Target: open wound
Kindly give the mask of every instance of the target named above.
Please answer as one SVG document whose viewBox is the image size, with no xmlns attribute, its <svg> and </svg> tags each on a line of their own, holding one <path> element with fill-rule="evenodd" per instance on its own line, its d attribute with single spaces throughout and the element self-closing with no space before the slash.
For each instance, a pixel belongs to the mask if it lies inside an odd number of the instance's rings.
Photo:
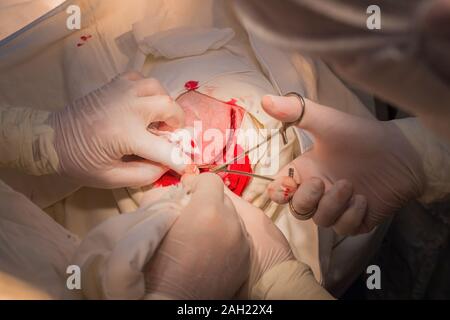
<svg viewBox="0 0 450 320">
<path fill-rule="evenodd" d="M 190 155 L 192 160 L 200 169 L 201 173 L 207 172 L 213 167 L 225 163 L 244 152 L 243 148 L 237 143 L 236 130 L 240 128 L 246 111 L 238 105 L 236 99 L 232 99 L 227 102 L 220 101 L 207 95 L 197 92 L 200 84 L 196 81 L 188 81 L 185 85 L 186 92 L 177 99 L 178 104 L 183 108 L 186 116 L 185 128 L 181 129 L 191 132 L 192 139 L 187 143 L 190 144 L 183 149 L 186 154 Z M 250 177 L 226 173 L 219 173 L 225 184 L 231 191 L 240 196 L 248 185 L 250 181 Z M 154 185 L 156 187 L 164 187 L 178 184 L 180 181 L 180 176 L 175 172 L 169 171 L 158 180 Z M 229 165 L 228 169 L 238 171 L 252 173 L 252 169 L 249 157 L 247 156 L 234 164 Z M 162 123 L 158 128 L 158 132 L 174 132 L 174 129 L 167 126 Z"/>
</svg>

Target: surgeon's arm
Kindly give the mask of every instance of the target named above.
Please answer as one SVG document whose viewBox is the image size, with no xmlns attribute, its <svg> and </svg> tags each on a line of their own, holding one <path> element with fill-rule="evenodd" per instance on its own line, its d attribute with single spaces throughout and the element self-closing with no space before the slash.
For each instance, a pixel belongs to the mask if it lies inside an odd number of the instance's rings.
<svg viewBox="0 0 450 320">
<path fill-rule="evenodd" d="M 143 79 L 139 74 L 129 73 L 115 79 L 106 85 L 73 102 L 60 111 L 50 112 L 21 108 L 11 108 L 0 106 L 0 166 L 14 168 L 33 175 L 61 174 L 83 185 L 102 188 L 135 187 L 149 184 L 157 180 L 170 168 L 181 174 L 190 162 L 189 158 L 168 141 L 149 132 L 149 125 L 156 122 L 163 122 L 176 129 L 184 124 L 184 112 L 155 79 Z"/>
<path fill-rule="evenodd" d="M 421 157 L 422 162 L 425 175 L 425 185 L 424 192 L 418 200 L 425 204 L 448 199 L 450 195 L 450 145 L 440 139 L 429 130 L 423 127 L 417 118 L 406 118 L 408 119 L 395 120 L 394 122 L 417 152 Z"/>
<path fill-rule="evenodd" d="M 16 108 L 0 107 L 0 167 L 13 168 L 32 175 L 43 175 L 56 173 L 58 165 L 58 157 L 53 145 L 54 135 L 54 130 L 46 123 L 50 114 L 50 112 L 25 108 Z"/>
</svg>

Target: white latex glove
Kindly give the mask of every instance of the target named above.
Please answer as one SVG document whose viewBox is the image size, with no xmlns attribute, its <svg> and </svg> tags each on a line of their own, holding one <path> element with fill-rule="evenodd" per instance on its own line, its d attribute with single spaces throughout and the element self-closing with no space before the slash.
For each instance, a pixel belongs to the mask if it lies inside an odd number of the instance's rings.
<svg viewBox="0 0 450 320">
<path fill-rule="evenodd" d="M 149 132 L 149 125 L 156 122 L 163 122 L 172 127 L 177 128 L 184 125 L 184 113 L 177 103 L 170 98 L 160 84 L 155 79 L 143 79 L 138 73 L 130 73 L 114 80 L 110 83 L 71 104 L 61 111 L 50 115 L 48 122 L 55 132 L 55 148 L 59 161 L 58 172 L 88 186 L 107 188 L 125 187 L 136 187 L 150 184 L 158 179 L 170 168 L 182 174 L 190 159 L 168 141 Z"/>
<path fill-rule="evenodd" d="M 281 232 L 262 211 L 223 187 L 223 183 L 212 174 L 204 174 L 200 176 L 185 175 L 182 180 L 184 187 L 194 191 L 189 208 L 185 210 L 177 220 L 158 251 L 146 269 L 148 298 L 216 299 L 220 298 L 267 299 L 326 299 L 331 297 L 315 280 L 309 267 L 296 260 L 286 239 Z M 242 220 L 248 233 L 247 239 L 228 229 L 237 227 L 236 212 Z M 217 199 L 221 213 L 214 209 L 207 210 Z M 243 265 L 238 257 L 243 257 L 250 249 L 249 258 Z M 281 288 L 288 281 L 289 289 Z M 220 213 L 215 218 L 213 212 Z M 280 270 L 284 274 L 276 274 Z M 240 284 L 244 284 L 238 292 Z M 204 190 L 199 189 L 199 184 Z M 151 198 L 155 195 L 148 194 Z"/>
<path fill-rule="evenodd" d="M 288 242 L 276 225 L 265 215 L 263 211 L 249 203 L 227 189 L 225 189 L 225 193 L 232 201 L 238 213 L 244 222 L 246 229 L 249 234 L 251 242 L 251 260 L 250 275 L 245 285 L 242 289 L 238 297 L 246 299 L 266 300 L 305 299 L 331 299 L 333 298 L 316 280 L 309 266 L 295 259 Z"/>
<path fill-rule="evenodd" d="M 249 274 L 250 254 L 249 241 L 243 225 L 230 199 L 224 195 L 224 186 L 222 180 L 215 174 L 203 174 L 198 176 L 191 175 L 183 177 L 182 182 L 185 188 L 191 195 L 190 203 L 182 210 L 181 214 L 168 233 L 157 251 L 145 268 L 148 298 L 193 299 L 229 299 L 233 297 L 247 279 Z"/>
<path fill-rule="evenodd" d="M 231 200 L 244 223 L 250 239 L 251 251 L 251 260 L 250 275 L 245 285 L 238 296 L 245 299 L 252 298 L 251 293 L 253 288 L 263 275 L 274 267 L 284 262 L 295 259 L 288 242 L 282 233 L 264 213 L 263 211 L 238 196 L 226 188 L 225 193 Z"/>
<path fill-rule="evenodd" d="M 338 234 L 355 234 L 368 232 L 402 207 L 410 200 L 418 198 L 422 193 L 425 186 L 423 168 L 420 158 L 394 122 L 381 122 L 353 116 L 306 100 L 306 111 L 300 127 L 313 135 L 314 145 L 312 149 L 296 159 L 282 171 L 279 178 L 269 186 L 268 192 L 273 200 L 279 203 L 285 203 L 293 196 L 294 206 L 298 212 L 307 213 L 316 209 L 314 221 L 317 225 L 324 227 L 333 227 Z M 284 122 L 291 122 L 297 120 L 301 111 L 301 106 L 297 97 L 279 97 L 265 96 L 263 100 L 263 108 L 272 116 Z M 288 177 L 288 167 L 295 168 L 295 176 L 293 180 Z M 296 189 L 297 184 L 301 185 Z"/>
</svg>

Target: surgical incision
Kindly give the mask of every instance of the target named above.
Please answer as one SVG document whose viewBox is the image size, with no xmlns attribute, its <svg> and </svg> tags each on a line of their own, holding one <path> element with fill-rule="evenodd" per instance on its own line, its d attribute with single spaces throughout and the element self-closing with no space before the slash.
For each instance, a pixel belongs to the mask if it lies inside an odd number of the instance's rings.
<svg viewBox="0 0 450 320">
<path fill-rule="evenodd" d="M 185 113 L 185 128 L 180 129 L 184 132 L 188 132 L 190 137 L 189 141 L 182 141 L 186 135 L 176 135 L 177 131 L 162 123 L 158 128 L 159 133 L 170 132 L 167 137 L 176 143 L 182 143 L 184 152 L 189 154 L 194 164 L 198 166 L 201 172 L 206 172 L 215 165 L 224 163 L 229 159 L 237 156 L 244 151 L 241 146 L 237 143 L 236 130 L 240 128 L 245 114 L 245 110 L 236 104 L 234 100 L 227 102 L 223 102 L 195 91 L 189 91 L 177 99 L 178 104 L 181 106 Z M 225 184 L 236 194 L 241 195 L 250 180 L 249 177 L 223 173 L 219 175 L 223 178 Z M 170 171 L 154 184 L 154 186 L 166 186 L 179 183 L 180 177 L 175 173 Z M 247 172 L 251 172 L 252 170 L 248 157 L 235 164 L 230 165 L 229 169 Z"/>
</svg>

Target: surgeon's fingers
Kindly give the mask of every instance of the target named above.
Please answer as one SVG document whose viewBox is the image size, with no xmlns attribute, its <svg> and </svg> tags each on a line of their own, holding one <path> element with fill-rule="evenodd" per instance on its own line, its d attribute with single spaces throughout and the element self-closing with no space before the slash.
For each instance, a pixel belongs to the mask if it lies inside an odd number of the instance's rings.
<svg viewBox="0 0 450 320">
<path fill-rule="evenodd" d="M 135 155 L 163 166 L 170 168 L 180 174 L 184 174 L 186 167 L 192 163 L 191 158 L 186 155 L 180 148 L 161 137 L 159 137 L 143 129 L 137 134 L 133 134 L 130 138 L 135 140 L 131 142 L 131 152 Z"/>
<path fill-rule="evenodd" d="M 344 113 L 336 110 L 316 103 L 308 99 L 304 98 L 305 104 L 305 110 L 303 111 L 302 112 L 303 106 L 299 98 L 295 96 L 276 96 L 268 95 L 263 97 L 262 102 L 263 109 L 271 116 L 283 122 L 296 122 L 304 111 L 301 122 L 297 125 L 318 137 L 330 132 L 330 124 L 337 123 L 342 120 L 346 120 L 350 115 Z"/>
<path fill-rule="evenodd" d="M 361 195 L 355 195 L 351 200 L 349 206 L 342 215 L 335 223 L 333 226 L 333 228 L 338 235 L 356 235 L 359 231 L 367 211 L 367 201 L 365 197 Z"/>
<path fill-rule="evenodd" d="M 296 191 L 292 199 L 292 203 L 294 208 L 296 212 L 302 215 L 306 215 L 316 210 L 324 194 L 325 190 L 325 185 L 323 181 L 319 178 L 313 177 L 302 182 L 302 183 Z"/>
<path fill-rule="evenodd" d="M 284 204 L 292 199 L 294 209 L 301 214 L 307 214 L 317 208 L 320 200 L 324 194 L 325 188 L 325 184 L 320 178 L 314 177 L 306 179 L 302 178 L 301 173 L 298 169 L 300 167 L 305 169 L 307 165 L 307 161 L 299 161 L 303 159 L 302 156 L 294 162 L 289 164 L 282 169 L 275 181 L 268 185 L 268 192 L 270 199 L 279 204 Z M 290 168 L 294 169 L 293 173 L 293 177 L 288 177 Z"/>
<path fill-rule="evenodd" d="M 122 77 L 123 78 L 130 81 L 136 81 L 144 79 L 143 75 L 139 72 L 135 71 L 130 71 L 123 74 Z"/>
<path fill-rule="evenodd" d="M 210 173 L 205 173 L 198 175 L 185 175 L 182 179 L 182 183 L 185 189 L 191 194 L 191 198 L 185 212 L 191 219 L 192 226 L 196 224 L 192 220 L 197 220 L 202 225 L 196 225 L 196 232 L 202 229 L 208 233 L 210 238 L 211 232 L 215 238 L 217 236 L 221 237 L 215 240 L 220 247 L 220 242 L 227 243 L 231 240 L 234 245 L 245 245 L 247 235 L 242 219 L 237 213 L 232 201 L 225 194 L 225 188 L 222 180 L 218 175 Z M 213 239 L 207 239 L 208 242 Z"/>
<path fill-rule="evenodd" d="M 127 80 L 133 82 L 133 89 L 136 95 L 140 97 L 155 95 L 167 95 L 167 91 L 165 89 L 157 79 L 153 78 L 146 78 L 140 73 L 135 71 L 131 71 L 126 73 L 121 77 Z"/>
<path fill-rule="evenodd" d="M 349 202 L 353 195 L 353 186 L 349 181 L 345 180 L 339 180 L 324 194 L 320 201 L 315 214 L 313 218 L 314 222 L 319 226 L 325 227 L 329 227 L 335 224 L 336 222 L 342 215 L 349 206 Z"/>
<path fill-rule="evenodd" d="M 153 78 L 145 78 L 147 79 L 142 79 L 136 82 L 134 86 L 134 88 L 136 91 L 136 95 L 139 97 L 151 96 L 156 95 L 168 95 L 168 94 L 164 87 L 163 87 L 159 81 Z"/>
<path fill-rule="evenodd" d="M 178 128 L 183 126 L 185 122 L 185 117 L 183 109 L 170 97 L 165 95 L 156 95 L 154 96 L 140 97 L 136 99 L 133 103 L 133 109 L 141 115 L 144 119 L 147 125 L 156 122 L 164 122 L 168 125 L 174 128 Z"/>
<path fill-rule="evenodd" d="M 262 106 L 265 111 L 271 116 L 283 122 L 293 122 L 297 120 L 300 116 L 302 112 L 302 106 L 298 98 L 294 96 L 281 97 L 269 95 L 265 95 L 262 100 Z"/>
<path fill-rule="evenodd" d="M 297 183 L 293 178 L 286 176 L 281 176 L 276 178 L 276 180 L 270 183 L 267 188 L 268 194 L 271 200 L 279 204 L 284 204 L 288 202 L 292 198 L 296 191 L 298 187 Z"/>
<path fill-rule="evenodd" d="M 159 179 L 168 169 L 150 162 L 142 160 L 143 161 L 133 161 L 119 164 L 105 174 L 105 187 L 121 187 L 125 186 L 130 187 L 141 187 L 150 185 Z"/>
<path fill-rule="evenodd" d="M 222 179 L 218 175 L 210 173 L 205 173 L 200 175 L 185 175 L 182 179 L 182 183 L 184 187 L 192 196 L 192 200 L 200 200 L 206 204 L 209 203 L 224 203 L 224 185 Z"/>
</svg>

